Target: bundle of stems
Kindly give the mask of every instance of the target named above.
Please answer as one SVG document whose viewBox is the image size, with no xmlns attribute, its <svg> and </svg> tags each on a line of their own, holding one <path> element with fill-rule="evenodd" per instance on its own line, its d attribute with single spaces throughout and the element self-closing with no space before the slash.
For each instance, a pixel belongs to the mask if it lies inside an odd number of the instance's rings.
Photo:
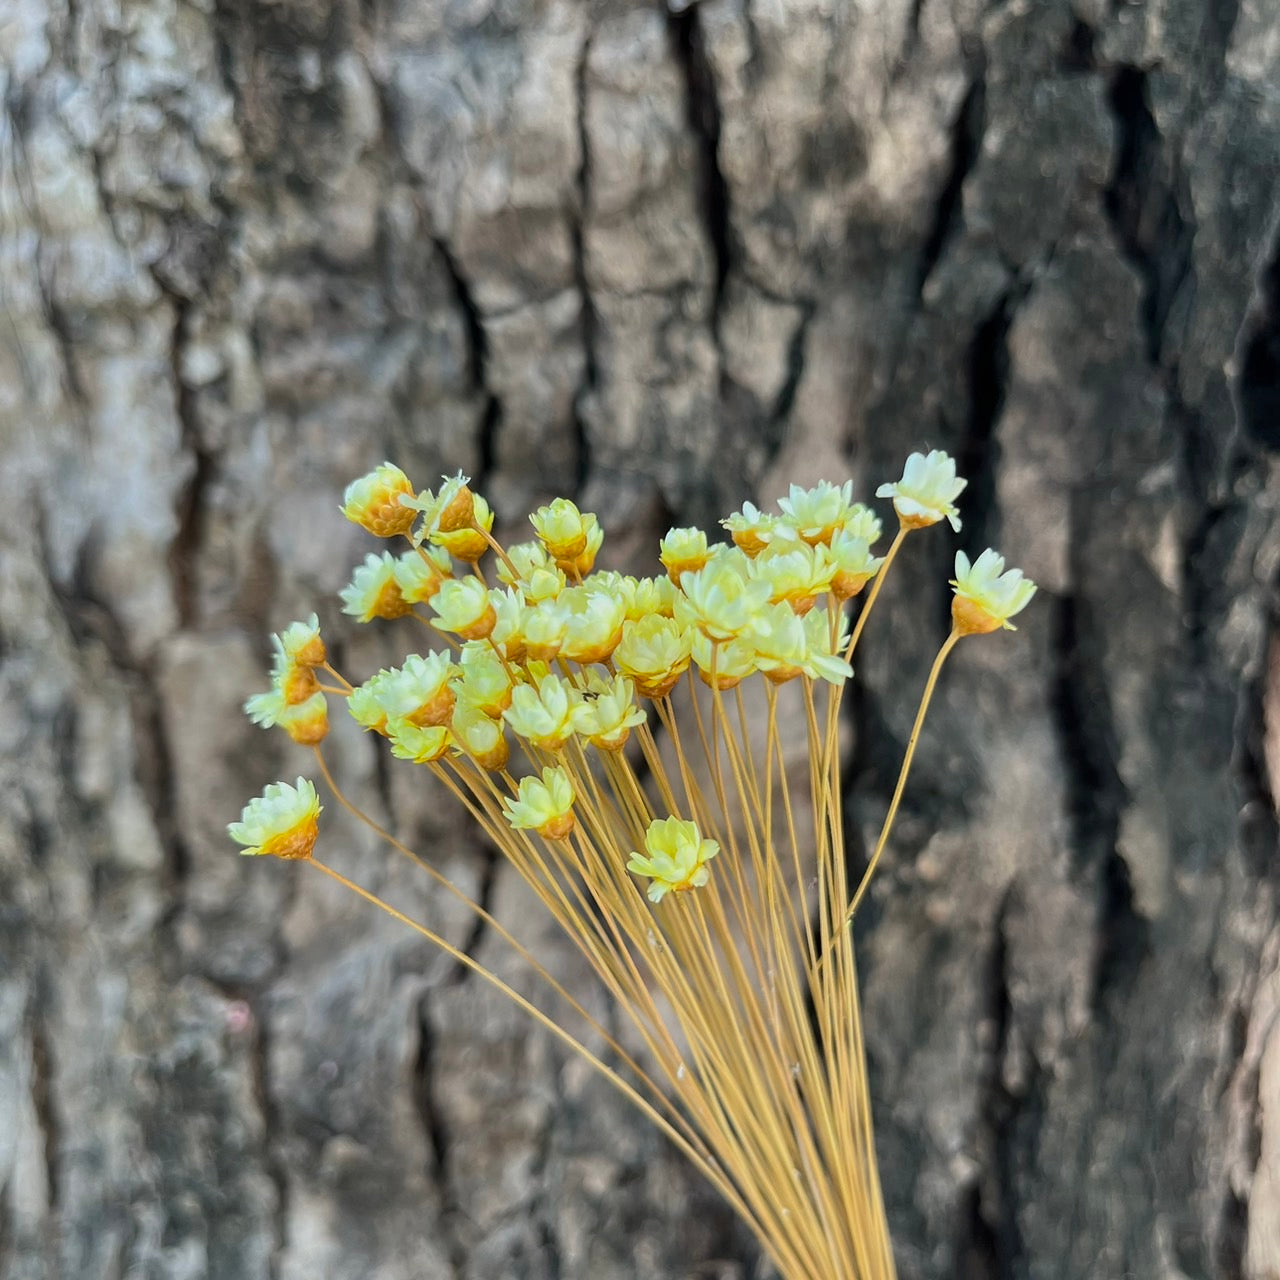
<svg viewBox="0 0 1280 1280">
<path fill-rule="evenodd" d="M 554 1015 L 536 1006 L 475 959 L 314 856 L 319 802 L 309 781 L 271 785 L 230 832 L 248 851 L 304 860 L 439 946 L 512 998 L 633 1101 L 733 1206 L 785 1280 L 882 1280 L 895 1272 L 876 1159 L 851 922 L 888 839 L 929 701 L 945 658 L 962 636 L 1006 626 L 1035 588 L 990 551 L 973 565 L 958 555 L 953 629 L 933 663 L 878 842 L 856 879 L 845 854 L 838 742 L 842 688 L 886 573 L 909 531 L 957 516 L 952 502 L 964 486 L 945 454 L 913 455 L 901 482 L 881 488 L 899 514 L 899 531 L 882 560 L 870 554 L 880 521 L 850 498 L 850 485 L 793 491 L 776 517 L 748 506 L 725 522 L 736 546 L 713 548 L 698 530 L 672 530 L 661 546 L 667 578 L 642 580 L 591 572 L 600 537 L 594 518 L 560 499 L 533 516 L 539 542 L 505 549 L 491 535 L 492 515 L 461 476 L 419 496 L 389 463 L 349 489 L 346 513 L 376 535 L 409 538 L 404 558 L 371 557 L 344 596 L 348 611 L 365 619 L 417 613 L 449 647 L 353 686 L 330 665 L 314 618 L 279 635 L 272 691 L 249 700 L 250 715 L 309 746 L 334 796 L 488 924 L 562 1001 Z M 332 695 L 403 757 L 431 770 L 525 881 L 602 983 L 634 1033 L 624 1046 L 500 922 L 345 798 L 321 748 Z M 808 769 L 798 771 L 783 744 L 785 716 L 803 717 Z M 851 632 L 844 607 L 869 584 Z M 489 585 L 482 562 L 490 553 L 505 587 Z M 744 680 L 761 681 L 764 699 L 744 697 Z M 471 572 L 454 576 L 459 555 Z"/>
</svg>

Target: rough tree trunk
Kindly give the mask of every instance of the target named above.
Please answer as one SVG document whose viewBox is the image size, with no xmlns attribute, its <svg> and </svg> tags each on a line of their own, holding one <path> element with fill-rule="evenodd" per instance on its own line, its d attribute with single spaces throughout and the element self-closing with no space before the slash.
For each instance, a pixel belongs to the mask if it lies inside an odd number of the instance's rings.
<svg viewBox="0 0 1280 1280">
<path fill-rule="evenodd" d="M 1280 18 L 1271 0 L 706 0 L 672 12 L 635 0 L 8 0 L 0 6 L 0 416 L 0 1275 L 7 1280 L 753 1276 L 753 1245 L 680 1161 L 618 1099 L 473 979 L 302 869 L 238 861 L 223 833 L 247 796 L 308 762 L 242 721 L 237 704 L 264 680 L 267 632 L 317 606 L 346 666 L 366 674 L 407 640 L 344 626 L 331 596 L 367 546 L 335 510 L 346 479 L 388 456 L 423 483 L 461 466 L 512 526 L 535 500 L 566 492 L 600 513 L 624 558 L 669 522 L 703 521 L 797 482 L 851 475 L 864 498 L 916 446 L 952 449 L 970 480 L 960 546 L 999 545 L 1043 586 L 1017 637 L 964 645 L 947 672 L 888 863 L 862 919 L 863 972 L 884 1181 L 903 1277 L 1280 1277 L 1280 951 L 1275 801 L 1280 760 L 1280 485 Z M 952 540 L 938 532 L 911 545 L 867 639 L 854 693 L 851 842 L 876 830 L 943 617 Z M 334 753 L 356 796 L 512 920 L 526 915 L 523 894 L 440 798 L 343 729 Z M 330 855 L 521 981 L 487 936 L 332 812 Z M 549 963 L 596 997 L 549 931 Z"/>
</svg>

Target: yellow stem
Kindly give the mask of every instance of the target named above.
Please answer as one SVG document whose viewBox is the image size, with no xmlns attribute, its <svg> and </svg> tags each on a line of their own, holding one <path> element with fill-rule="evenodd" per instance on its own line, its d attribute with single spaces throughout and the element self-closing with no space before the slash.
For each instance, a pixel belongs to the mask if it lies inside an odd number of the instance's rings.
<svg viewBox="0 0 1280 1280">
<path fill-rule="evenodd" d="M 879 594 L 888 571 L 910 529 L 901 524 L 899 530 L 883 560 L 860 612 L 844 655 L 844 661 L 850 661 Z"/>
</svg>

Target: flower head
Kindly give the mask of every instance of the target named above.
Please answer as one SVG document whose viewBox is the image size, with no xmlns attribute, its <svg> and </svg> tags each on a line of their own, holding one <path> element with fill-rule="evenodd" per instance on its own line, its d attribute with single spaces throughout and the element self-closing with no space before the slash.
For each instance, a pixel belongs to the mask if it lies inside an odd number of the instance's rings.
<svg viewBox="0 0 1280 1280">
<path fill-rule="evenodd" d="M 785 602 L 798 614 L 806 613 L 814 604 L 818 596 L 826 593 L 830 588 L 837 568 L 823 542 L 785 541 L 777 538 L 752 561 L 755 579 L 768 584 L 771 603 Z"/>
<path fill-rule="evenodd" d="M 748 556 L 755 557 L 769 544 L 778 523 L 778 517 L 760 511 L 751 502 L 745 502 L 741 510 L 722 520 L 721 524 L 730 534 L 735 544 Z"/>
<path fill-rule="evenodd" d="M 595 518 L 589 514 L 584 515 L 572 501 L 564 498 L 556 498 L 548 505 L 539 508 L 529 518 L 542 545 L 550 558 L 557 561 L 572 561 L 584 553 L 588 544 L 589 522 Z"/>
<path fill-rule="evenodd" d="M 956 553 L 952 612 L 954 627 L 962 634 L 984 634 L 1000 628 L 1016 630 L 1008 619 L 1026 607 L 1036 590 L 1036 585 L 1017 569 L 1005 570 L 1004 558 L 988 547 L 972 565 L 963 550 Z"/>
<path fill-rule="evenodd" d="M 692 639 L 692 659 L 700 677 L 707 686 L 723 691 L 734 687 L 758 670 L 755 650 L 752 641 L 747 639 L 713 642 L 700 632 L 694 632 Z"/>
<path fill-rule="evenodd" d="M 382 671 L 363 684 L 354 688 L 346 700 L 347 709 L 352 718 L 366 730 L 386 735 L 388 717 L 381 693 L 381 681 L 389 673 Z"/>
<path fill-rule="evenodd" d="M 750 571 L 752 562 L 740 551 L 729 549 L 714 557 L 704 568 L 682 575 L 680 590 L 675 599 L 675 616 L 678 621 L 696 627 L 710 640 L 728 640 L 748 631 L 757 614 L 769 601 L 771 589 L 768 583 L 754 579 Z"/>
<path fill-rule="evenodd" d="M 494 521 L 494 514 L 483 497 L 473 494 L 471 523 L 449 531 L 441 527 L 429 533 L 431 543 L 441 548 L 454 558 L 472 564 L 477 563 L 489 548 L 489 540 L 485 535 L 491 531 Z"/>
<path fill-rule="evenodd" d="M 420 545 L 404 553 L 397 559 L 393 572 L 397 584 L 405 601 L 411 604 L 429 601 L 434 595 L 443 581 L 452 577 L 452 563 L 448 552 L 438 547 Z"/>
<path fill-rule="evenodd" d="M 414 489 L 404 472 L 389 462 L 385 462 L 373 471 L 354 481 L 345 490 L 342 511 L 347 518 L 378 537 L 391 537 L 408 533 L 416 517 L 414 509 L 401 503 L 402 496 L 413 500 Z"/>
<path fill-rule="evenodd" d="M 493 632 L 497 617 L 488 589 L 481 579 L 473 576 L 444 582 L 430 602 L 437 615 L 432 624 L 441 631 L 455 633 L 465 639 L 481 639 Z"/>
<path fill-rule="evenodd" d="M 852 481 L 847 481 L 840 487 L 824 480 L 810 490 L 791 484 L 788 498 L 779 499 L 778 505 L 783 514 L 783 522 L 810 546 L 829 544 L 836 532 L 843 527 L 855 509 L 852 503 Z"/>
<path fill-rule="evenodd" d="M 559 751 L 574 733 L 574 711 L 583 698 L 580 692 L 560 677 L 550 673 L 538 675 L 534 684 L 523 684 L 513 688 L 511 706 L 502 714 L 513 731 L 539 749 L 550 752 Z"/>
<path fill-rule="evenodd" d="M 451 724 L 453 749 L 472 758 L 479 767 L 487 771 L 495 771 L 506 767 L 510 753 L 502 723 L 489 717 L 469 702 L 458 701 Z"/>
<path fill-rule="evenodd" d="M 948 519 L 954 531 L 959 531 L 961 524 L 954 500 L 966 486 L 967 481 L 957 476 L 954 460 L 943 451 L 933 450 L 926 456 L 914 451 L 907 459 L 902 479 L 892 484 L 882 484 L 876 491 L 876 497 L 891 497 L 903 528 L 921 528 Z"/>
<path fill-rule="evenodd" d="M 512 691 L 512 678 L 507 669 L 488 643 L 480 641 L 464 643 L 460 657 L 462 679 L 457 689 L 459 700 L 490 718 L 498 719 L 511 703 Z"/>
<path fill-rule="evenodd" d="M 692 821 L 670 817 L 651 821 L 646 834 L 644 854 L 632 851 L 627 866 L 628 871 L 651 878 L 646 895 L 656 904 L 670 891 L 680 892 L 705 885 L 710 877 L 705 864 L 719 852 L 718 842 L 702 838 L 697 825 Z"/>
<path fill-rule="evenodd" d="M 301 745 L 316 745 L 328 735 L 327 699 L 319 689 L 299 701 L 291 701 L 285 692 L 284 673 L 277 672 L 270 691 L 253 695 L 244 703 L 244 709 L 253 723 L 265 728 L 276 726 L 283 728 L 293 741 Z"/>
<path fill-rule="evenodd" d="M 392 752 L 396 757 L 424 764 L 438 760 L 447 750 L 451 742 L 449 729 L 442 726 L 420 726 L 407 719 L 396 719 L 388 718 L 385 735 L 390 739 Z"/>
<path fill-rule="evenodd" d="M 412 611 L 402 592 L 396 576 L 397 560 L 386 551 L 379 555 L 371 553 L 366 556 L 364 563 L 355 570 L 351 583 L 340 591 L 340 597 L 343 602 L 343 612 L 363 622 L 369 622 L 374 618 L 395 619 Z"/>
<path fill-rule="evenodd" d="M 318 833 L 318 816 L 322 810 L 314 785 L 300 775 L 295 785 L 279 782 L 269 784 L 261 795 L 251 800 L 242 812 L 241 821 L 228 825 L 228 835 L 237 843 L 246 846 L 241 852 L 245 855 L 269 855 L 296 860 L 310 858 Z"/>
<path fill-rule="evenodd" d="M 672 582 L 679 586 L 682 574 L 703 568 L 712 557 L 705 532 L 697 527 L 670 528 L 660 542 L 660 561 L 666 569 Z"/>
<path fill-rule="evenodd" d="M 617 670 L 634 681 L 638 692 L 653 699 L 669 694 L 690 664 L 693 630 L 669 617 L 655 615 L 624 623 L 621 639 L 613 655 L 614 664 Z"/>
<path fill-rule="evenodd" d="M 451 682 L 461 673 L 449 654 L 436 651 L 426 655 L 412 654 L 407 657 L 403 666 L 380 673 L 376 694 L 390 721 L 404 719 L 419 727 L 447 725 L 452 715 L 456 698 Z"/>
<path fill-rule="evenodd" d="M 600 750 L 617 751 L 625 745 L 632 728 L 645 722 L 646 713 L 635 704 L 635 690 L 632 681 L 621 676 L 606 680 L 593 673 L 588 679 L 587 690 L 592 696 L 575 708 L 574 723 L 577 731 Z"/>
<path fill-rule="evenodd" d="M 516 799 L 504 798 L 502 802 L 503 812 L 513 829 L 532 829 L 547 839 L 565 839 L 572 832 L 575 822 L 572 808 L 575 797 L 571 782 L 562 769 L 547 766 L 542 771 L 541 780 L 531 777 L 521 778 Z"/>
<path fill-rule="evenodd" d="M 612 655 L 620 640 L 625 617 L 625 602 L 616 595 L 581 586 L 564 589 L 556 600 L 556 606 L 563 611 L 566 625 L 561 651 L 566 658 L 584 665 L 605 661 Z"/>
<path fill-rule="evenodd" d="M 858 595 L 879 570 L 884 558 L 874 556 L 871 552 L 871 540 L 847 528 L 833 538 L 829 548 L 829 554 L 835 569 L 830 588 L 839 601 L 843 601 Z"/>
<path fill-rule="evenodd" d="M 320 636 L 318 615 L 313 612 L 308 620 L 292 622 L 283 632 L 272 636 L 278 659 L 298 667 L 311 668 L 323 665 L 327 659 L 325 644 Z"/>
</svg>

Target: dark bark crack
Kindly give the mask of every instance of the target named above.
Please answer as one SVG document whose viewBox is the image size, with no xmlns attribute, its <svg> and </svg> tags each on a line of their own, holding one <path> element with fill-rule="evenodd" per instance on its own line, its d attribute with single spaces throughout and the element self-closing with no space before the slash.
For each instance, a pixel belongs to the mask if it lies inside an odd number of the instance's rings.
<svg viewBox="0 0 1280 1280">
<path fill-rule="evenodd" d="M 708 53 L 698 5 L 692 4 L 670 16 L 669 23 L 676 57 L 685 77 L 687 123 L 698 149 L 700 206 L 706 235 L 713 255 L 714 273 L 710 325 L 718 347 L 721 310 L 731 261 L 731 233 L 729 188 L 719 163 L 721 113 L 714 71 Z"/>
<path fill-rule="evenodd" d="M 457 1230 L 459 1207 L 451 1172 L 451 1140 L 449 1130 L 437 1098 L 436 1059 L 436 1038 L 431 1016 L 431 996 L 425 992 L 419 999 L 417 1010 L 418 1048 L 414 1069 L 414 1102 L 430 1154 L 430 1163 L 427 1174 L 436 1187 L 440 1205 L 440 1225 L 445 1248 L 455 1280 L 460 1280 L 466 1273 L 467 1252 Z"/>
<path fill-rule="evenodd" d="M 1130 871 L 1118 847 L 1121 817 L 1128 795 L 1118 769 L 1119 749 L 1112 717 L 1109 691 L 1103 678 L 1099 645 L 1087 603 L 1076 595 L 1065 595 L 1054 601 L 1053 640 L 1057 669 L 1052 707 L 1065 776 L 1071 843 L 1078 869 L 1096 874 L 1099 897 L 1091 1003 L 1099 1010 L 1113 989 L 1129 982 L 1149 950 L 1149 924 L 1136 910 Z"/>
<path fill-rule="evenodd" d="M 447 243 L 441 237 L 433 237 L 433 244 L 439 254 L 453 289 L 455 300 L 463 319 L 467 342 L 467 357 L 469 381 L 473 389 L 484 397 L 484 406 L 477 432 L 478 452 L 478 474 L 472 478 L 477 489 L 484 489 L 497 464 L 497 448 L 502 419 L 502 403 L 488 383 L 488 340 L 483 317 L 461 265 Z"/>
<path fill-rule="evenodd" d="M 495 846 L 485 844 L 481 854 L 483 859 L 478 885 L 472 900 L 486 914 L 491 911 L 502 858 Z M 489 931 L 488 921 L 477 913 L 460 949 L 464 955 L 476 959 Z M 473 974 L 473 969 L 459 961 L 454 966 L 451 982 L 456 985 L 468 980 Z"/>
<path fill-rule="evenodd" d="M 981 69 L 964 95 L 952 126 L 950 160 L 947 176 L 934 207 L 934 216 L 920 256 L 916 280 L 916 297 L 920 297 L 945 248 L 961 225 L 963 186 L 979 157 L 986 123 L 986 76 Z"/>
</svg>

